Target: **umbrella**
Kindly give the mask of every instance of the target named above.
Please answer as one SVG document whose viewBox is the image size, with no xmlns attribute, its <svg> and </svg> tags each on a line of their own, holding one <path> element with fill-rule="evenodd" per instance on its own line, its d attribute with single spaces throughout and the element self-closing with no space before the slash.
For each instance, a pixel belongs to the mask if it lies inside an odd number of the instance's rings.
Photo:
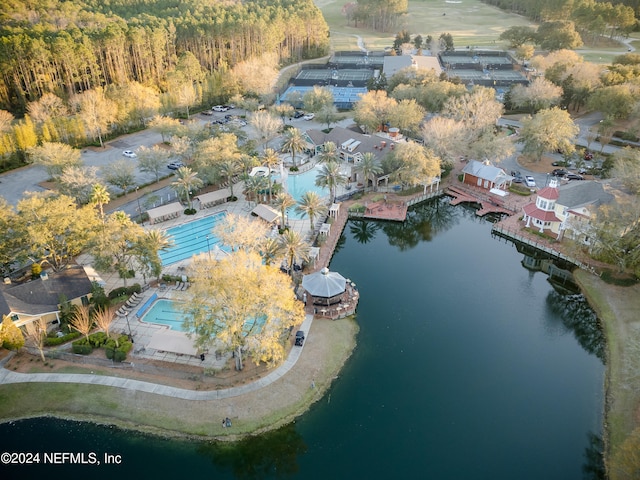
<svg viewBox="0 0 640 480">
<path fill-rule="evenodd" d="M 344 293 L 346 289 L 346 280 L 343 276 L 336 272 L 332 272 L 327 268 L 323 268 L 322 270 L 303 276 L 302 283 L 303 288 L 311 295 L 314 297 L 326 299 L 329 304 L 330 299 Z"/>
</svg>

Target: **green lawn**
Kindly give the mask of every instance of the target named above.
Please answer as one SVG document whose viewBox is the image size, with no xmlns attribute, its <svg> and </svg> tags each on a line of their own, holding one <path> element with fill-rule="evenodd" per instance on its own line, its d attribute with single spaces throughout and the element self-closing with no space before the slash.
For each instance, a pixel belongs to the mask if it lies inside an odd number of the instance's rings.
<svg viewBox="0 0 640 480">
<path fill-rule="evenodd" d="M 331 45 L 333 50 L 357 50 L 357 35 L 362 38 L 367 49 L 372 50 L 381 50 L 392 45 L 395 34 L 402 28 L 407 29 L 412 34 L 420 34 L 424 37 L 431 35 L 435 40 L 443 33 L 451 33 L 456 47 L 472 46 L 477 47 L 503 48 L 507 46 L 498 40 L 499 35 L 509 27 L 517 25 L 533 25 L 526 18 L 505 12 L 486 5 L 477 0 L 461 0 L 461 3 L 445 3 L 441 0 L 410 0 L 408 13 L 402 17 L 400 25 L 391 32 L 380 32 L 346 25 L 346 18 L 340 12 L 346 2 L 333 0 L 316 0 L 316 3 L 322 12 L 331 30 Z"/>
</svg>

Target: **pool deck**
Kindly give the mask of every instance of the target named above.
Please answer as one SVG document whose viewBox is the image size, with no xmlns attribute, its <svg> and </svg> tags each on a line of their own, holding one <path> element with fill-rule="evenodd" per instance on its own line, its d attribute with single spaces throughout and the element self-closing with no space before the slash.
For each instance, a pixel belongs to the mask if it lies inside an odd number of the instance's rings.
<svg viewBox="0 0 640 480">
<path fill-rule="evenodd" d="M 168 327 L 143 322 L 135 316 L 136 309 L 128 317 L 116 317 L 111 330 L 129 334 L 129 327 L 134 340 L 134 348 L 130 358 L 132 362 L 139 358 L 211 368 L 221 368 L 227 363 L 228 356 L 205 355 L 204 361 L 197 357 L 150 349 L 146 349 L 152 337 L 157 331 Z M 243 182 L 234 184 L 234 195 L 238 197 L 237 202 L 229 202 L 209 208 L 200 210 L 193 216 L 182 216 L 152 225 L 144 224 L 145 229 L 164 230 L 225 211 L 229 214 L 248 216 L 255 206 L 255 202 L 247 201 L 242 192 L 244 187 Z M 328 265 L 347 218 L 346 208 L 340 212 L 341 215 L 321 249 L 320 256 L 312 270 Z M 186 300 L 189 292 L 176 290 L 174 285 L 161 285 L 157 287 L 152 287 L 143 292 L 143 298 L 139 305 L 143 305 L 155 293 L 159 299 Z M 178 276 L 187 275 L 190 258 L 163 267 L 163 274 Z M 296 219 L 289 217 L 289 227 L 296 231 L 304 238 L 308 238 L 310 234 L 309 219 Z M 101 272 L 101 278 L 105 282 L 105 291 L 124 286 L 124 281 L 114 272 Z M 150 279 L 139 276 L 127 280 L 127 285 L 138 283 L 142 285 L 148 284 Z M 78 263 L 90 265 L 93 258 L 82 254 L 78 259 Z M 210 252 L 212 256 L 225 255 L 225 253 L 212 248 Z"/>
</svg>

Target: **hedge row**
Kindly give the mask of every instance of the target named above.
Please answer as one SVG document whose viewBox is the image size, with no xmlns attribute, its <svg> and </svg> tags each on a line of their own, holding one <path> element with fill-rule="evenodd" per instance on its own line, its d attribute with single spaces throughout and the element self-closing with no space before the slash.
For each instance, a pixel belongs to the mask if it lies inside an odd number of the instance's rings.
<svg viewBox="0 0 640 480">
<path fill-rule="evenodd" d="M 120 363 L 125 360 L 128 352 L 132 349 L 133 345 L 129 340 L 128 335 L 120 335 L 118 339 L 118 347 L 116 347 L 116 341 L 110 338 L 103 332 L 97 332 L 90 335 L 88 339 L 85 337 L 73 342 L 72 347 L 73 353 L 78 354 L 87 355 L 91 354 L 94 348 L 104 347 L 105 351 L 106 357 Z"/>
<path fill-rule="evenodd" d="M 141 286 L 137 283 L 129 287 L 120 287 L 110 291 L 108 295 L 109 299 L 117 298 L 123 296 L 129 296 L 135 293 L 141 293 Z"/>
<path fill-rule="evenodd" d="M 45 337 L 44 342 L 44 346 L 56 346 L 60 345 L 77 338 L 81 335 L 79 332 L 72 332 L 60 337 Z"/>
</svg>

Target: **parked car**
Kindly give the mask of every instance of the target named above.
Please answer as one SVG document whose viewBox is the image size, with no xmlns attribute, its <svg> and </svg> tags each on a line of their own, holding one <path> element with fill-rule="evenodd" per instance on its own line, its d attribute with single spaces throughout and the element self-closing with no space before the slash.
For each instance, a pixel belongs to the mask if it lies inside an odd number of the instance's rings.
<svg viewBox="0 0 640 480">
<path fill-rule="evenodd" d="M 304 112 L 297 110 L 296 110 L 293 115 L 293 118 L 297 119 L 303 117 L 305 115 Z"/>
<path fill-rule="evenodd" d="M 227 110 L 235 109 L 235 105 L 233 104 L 229 104 L 227 105 L 223 105 L 223 107 L 227 108 Z"/>
<path fill-rule="evenodd" d="M 225 112 L 229 110 L 229 108 L 223 105 L 217 105 L 213 107 L 212 106 L 212 110 L 216 112 Z"/>
<path fill-rule="evenodd" d="M 213 115 L 213 111 L 207 110 L 200 112 L 202 115 L 209 116 Z"/>
<path fill-rule="evenodd" d="M 136 158 L 137 156 L 137 155 L 134 151 L 130 150 L 126 150 L 124 151 L 123 152 L 123 156 L 130 158 Z"/>
<path fill-rule="evenodd" d="M 528 175 L 526 176 L 525 177 L 525 182 L 526 186 L 530 188 L 534 188 L 536 187 L 536 183 L 534 177 Z"/>
<path fill-rule="evenodd" d="M 550 173 L 554 176 L 558 177 L 562 177 L 566 176 L 569 172 L 567 170 L 563 169 L 555 169 Z"/>
<path fill-rule="evenodd" d="M 298 346 L 302 346 L 304 342 L 305 338 L 304 332 L 300 330 L 299 329 L 296 333 L 295 340 L 295 345 Z"/>
<path fill-rule="evenodd" d="M 185 166 L 185 164 L 183 162 L 179 161 L 175 161 L 168 164 L 168 168 L 172 170 L 177 170 L 180 168 Z"/>
<path fill-rule="evenodd" d="M 593 159 L 594 157 L 593 153 L 587 150 L 588 151 L 585 151 L 583 156 L 584 160 L 588 161 Z"/>
<path fill-rule="evenodd" d="M 307 113 L 309 114 L 304 115 L 303 119 L 309 121 L 311 120 L 315 117 L 314 113 Z"/>
<path fill-rule="evenodd" d="M 572 173 L 570 172 L 564 177 L 568 180 L 584 180 L 584 177 L 581 175 L 576 173 Z"/>
</svg>

